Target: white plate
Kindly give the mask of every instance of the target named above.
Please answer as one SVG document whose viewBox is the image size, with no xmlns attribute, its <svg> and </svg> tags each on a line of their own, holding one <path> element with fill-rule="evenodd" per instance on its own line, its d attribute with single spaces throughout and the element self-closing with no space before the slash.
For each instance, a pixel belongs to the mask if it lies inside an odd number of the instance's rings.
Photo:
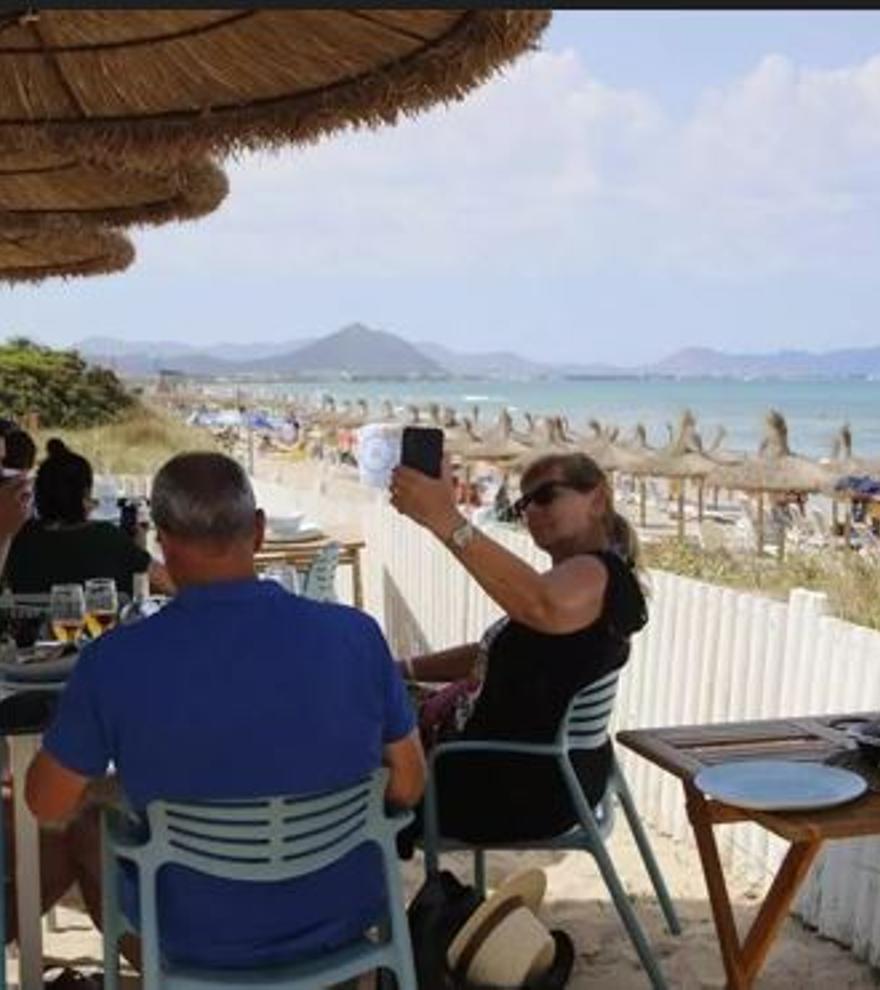
<svg viewBox="0 0 880 990">
<path fill-rule="evenodd" d="M 269 541 L 295 542 L 309 540 L 321 535 L 322 531 L 320 527 L 314 523 L 304 519 L 295 533 L 279 532 L 273 529 L 270 524 L 268 536 Z"/>
<path fill-rule="evenodd" d="M 299 532 L 303 525 L 305 513 L 296 513 L 289 516 L 270 516 L 267 521 L 267 528 L 271 534 L 286 538 L 298 536 Z"/>
<path fill-rule="evenodd" d="M 863 778 L 853 772 L 819 763 L 772 760 L 749 760 L 724 763 L 702 769 L 694 779 L 695 786 L 709 796 L 730 805 L 757 810 L 788 810 L 830 807 L 850 801 L 863 794 L 868 787 Z"/>
</svg>

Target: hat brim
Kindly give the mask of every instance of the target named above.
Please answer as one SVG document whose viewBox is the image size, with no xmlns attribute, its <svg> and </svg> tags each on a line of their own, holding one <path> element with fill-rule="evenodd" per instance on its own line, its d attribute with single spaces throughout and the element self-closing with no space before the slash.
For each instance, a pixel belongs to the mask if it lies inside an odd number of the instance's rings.
<svg viewBox="0 0 880 990">
<path fill-rule="evenodd" d="M 563 990 L 569 980 L 575 960 L 575 946 L 569 935 L 563 930 L 555 929 L 550 931 L 555 947 L 555 952 L 552 964 L 545 973 L 526 982 L 522 990 Z M 497 988 L 468 983 L 467 990 L 497 990 Z"/>
<path fill-rule="evenodd" d="M 511 900 L 518 900 L 531 911 L 535 913 L 539 909 L 546 891 L 546 876 L 541 869 L 529 869 L 513 876 L 504 881 L 499 888 L 476 909 L 458 932 L 447 950 L 447 961 L 451 970 L 456 969 L 471 940 L 481 928 L 485 920 L 495 913 L 502 904 Z"/>
</svg>

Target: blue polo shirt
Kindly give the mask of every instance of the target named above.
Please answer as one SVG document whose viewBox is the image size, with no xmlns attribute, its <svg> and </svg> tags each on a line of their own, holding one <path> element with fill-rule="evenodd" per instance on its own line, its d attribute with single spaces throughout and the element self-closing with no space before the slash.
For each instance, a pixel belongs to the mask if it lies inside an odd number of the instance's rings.
<svg viewBox="0 0 880 990">
<path fill-rule="evenodd" d="M 62 765 L 89 778 L 104 774 L 112 760 L 131 806 L 141 811 L 154 798 L 241 798 L 331 790 L 356 781 L 380 765 L 383 745 L 404 738 L 415 725 L 412 710 L 380 629 L 371 617 L 350 607 L 317 602 L 289 594 L 275 582 L 246 580 L 183 589 L 157 616 L 109 632 L 85 648 L 69 680 L 43 745 Z M 199 875 L 180 867 L 166 867 L 159 876 L 158 899 L 163 952 L 172 962 L 229 967 L 269 964 L 313 955 L 359 937 L 383 912 L 384 890 L 378 849 L 365 845 L 319 873 L 278 884 L 231 882 Z M 133 884 L 125 884 L 122 901 L 130 918 L 137 904 Z"/>
</svg>

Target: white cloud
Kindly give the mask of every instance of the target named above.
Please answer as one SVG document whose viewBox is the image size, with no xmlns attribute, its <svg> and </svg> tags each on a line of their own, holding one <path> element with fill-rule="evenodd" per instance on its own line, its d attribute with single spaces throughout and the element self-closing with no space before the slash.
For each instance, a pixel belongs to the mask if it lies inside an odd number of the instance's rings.
<svg viewBox="0 0 880 990">
<path fill-rule="evenodd" d="M 748 75 L 702 95 L 688 120 L 671 120 L 649 93 L 614 89 L 591 77 L 574 51 L 533 54 L 461 103 L 379 132 L 347 134 L 306 149 L 253 157 L 230 166 L 231 198 L 216 217 L 188 227 L 140 235 L 143 264 L 304 275 L 463 274 L 474 272 L 579 272 L 610 265 L 738 279 L 782 271 L 846 266 L 853 257 L 879 261 L 880 168 L 880 55 L 856 66 L 829 71 L 802 69 L 781 55 L 768 55 Z"/>
</svg>

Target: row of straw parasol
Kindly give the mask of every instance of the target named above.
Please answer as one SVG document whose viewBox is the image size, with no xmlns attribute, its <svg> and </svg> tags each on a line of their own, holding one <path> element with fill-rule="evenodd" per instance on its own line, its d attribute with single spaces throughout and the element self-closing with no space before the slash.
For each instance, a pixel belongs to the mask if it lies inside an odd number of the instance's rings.
<svg viewBox="0 0 880 990">
<path fill-rule="evenodd" d="M 294 10 L 272 9 L 176 10 L 13 10 L 0 15 L 0 281 L 38 281 L 47 277 L 102 274 L 125 269 L 135 253 L 122 228 L 197 218 L 217 208 L 228 191 L 218 160 L 223 156 L 253 149 L 314 142 L 338 130 L 389 124 L 439 103 L 459 99 L 536 43 L 551 17 L 549 10 Z"/>
<path fill-rule="evenodd" d="M 519 472 L 538 455 L 584 451 L 606 471 L 636 478 L 639 488 L 639 516 L 642 526 L 646 521 L 646 479 L 654 477 L 669 480 L 676 490 L 678 536 L 685 537 L 685 485 L 696 486 L 698 520 L 703 518 L 705 489 L 723 489 L 746 493 L 756 501 L 757 549 L 762 550 L 766 540 L 766 499 L 774 496 L 821 493 L 835 496 L 835 481 L 845 474 L 867 474 L 880 478 L 880 461 L 853 457 L 851 431 L 845 425 L 837 436 L 830 460 L 822 463 L 795 453 L 790 449 L 787 423 L 781 413 L 771 409 L 765 418 L 763 438 L 755 455 L 723 448 L 725 432 L 721 427 L 710 444 L 704 447 L 693 413 L 686 409 L 664 448 L 650 447 L 644 426 L 638 425 L 629 439 L 620 439 L 618 430 L 591 419 L 585 434 L 574 433 L 563 416 L 534 417 L 525 413 L 527 430 L 518 430 L 509 411 L 502 409 L 496 422 L 483 432 L 476 428 L 477 409 L 471 417 L 459 417 L 453 409 L 432 402 L 423 411 L 412 404 L 401 417 L 387 401 L 380 410 L 384 421 L 398 420 L 438 426 L 444 430 L 446 451 L 468 463 L 481 462 L 495 464 L 505 472 Z M 363 398 L 336 411 L 332 398 L 318 418 L 331 425 L 359 426 L 369 420 L 368 404 Z"/>
</svg>

